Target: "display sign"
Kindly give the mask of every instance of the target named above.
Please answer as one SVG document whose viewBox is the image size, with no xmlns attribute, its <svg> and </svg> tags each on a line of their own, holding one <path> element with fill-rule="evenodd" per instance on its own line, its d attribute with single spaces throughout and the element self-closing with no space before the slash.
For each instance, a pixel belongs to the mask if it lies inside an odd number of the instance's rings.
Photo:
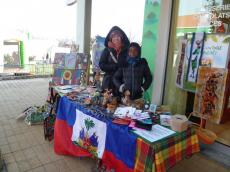
<svg viewBox="0 0 230 172">
<path fill-rule="evenodd" d="M 204 46 L 203 54 L 202 59 L 202 66 L 206 66 L 218 68 L 226 68 L 227 66 L 229 51 L 230 35 L 228 34 L 209 34 L 211 35 L 207 35 Z"/>
</svg>

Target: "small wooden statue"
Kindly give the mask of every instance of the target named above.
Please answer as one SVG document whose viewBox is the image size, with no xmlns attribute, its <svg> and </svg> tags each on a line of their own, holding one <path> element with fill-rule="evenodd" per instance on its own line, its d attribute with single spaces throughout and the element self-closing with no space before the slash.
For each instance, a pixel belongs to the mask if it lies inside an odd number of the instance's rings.
<svg viewBox="0 0 230 172">
<path fill-rule="evenodd" d="M 114 113 L 117 107 L 118 102 L 117 104 L 117 98 L 115 97 L 111 97 L 111 99 L 110 99 L 108 104 L 107 102 L 107 112 L 112 113 Z"/>
<path fill-rule="evenodd" d="M 122 99 L 122 103 L 127 106 L 130 106 L 131 104 L 130 95 L 130 91 L 128 90 L 127 89 L 124 93 L 124 97 Z"/>
<path fill-rule="evenodd" d="M 80 85 L 82 86 L 86 86 L 86 76 L 85 72 L 81 72 L 80 81 Z"/>
<path fill-rule="evenodd" d="M 93 85 L 94 86 L 98 89 L 96 90 L 100 90 L 101 88 L 101 81 L 100 72 L 98 72 L 100 71 L 96 72 L 94 80 Z"/>
<path fill-rule="evenodd" d="M 138 109 L 143 109 L 144 105 L 144 99 L 141 98 L 139 99 L 134 100 L 134 107 Z"/>
<path fill-rule="evenodd" d="M 112 97 L 113 95 L 112 94 L 112 90 L 109 90 L 107 88 L 103 94 L 102 106 L 105 107 L 107 107 L 107 104 Z"/>
<path fill-rule="evenodd" d="M 130 91 L 128 90 L 127 89 L 124 93 L 124 97 L 122 99 L 122 103 L 127 106 L 133 106 L 138 109 L 143 109 L 144 105 L 144 100 L 142 98 L 134 100 L 131 100 L 130 97 Z"/>
</svg>

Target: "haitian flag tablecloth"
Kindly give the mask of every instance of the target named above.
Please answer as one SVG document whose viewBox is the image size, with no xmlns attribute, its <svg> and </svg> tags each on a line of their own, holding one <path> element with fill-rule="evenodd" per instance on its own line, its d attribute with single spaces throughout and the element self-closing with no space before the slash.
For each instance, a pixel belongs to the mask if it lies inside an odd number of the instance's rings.
<svg viewBox="0 0 230 172">
<path fill-rule="evenodd" d="M 88 118 L 88 125 L 92 127 L 93 125 L 91 121 L 99 120 L 106 124 L 106 135 L 104 147 L 104 153 L 102 153 L 102 163 L 109 169 L 113 169 L 117 172 L 150 172 L 157 171 L 162 172 L 167 170 L 173 166 L 184 157 L 190 156 L 194 153 L 199 151 L 199 147 L 197 135 L 193 130 L 189 129 L 184 132 L 178 133 L 170 137 L 151 144 L 129 132 L 128 127 L 114 124 L 109 120 L 96 118 L 91 112 L 82 106 L 71 101 L 64 97 L 62 97 L 59 103 L 55 125 L 54 142 L 54 149 L 57 154 L 77 156 L 79 157 L 92 156 L 87 150 L 80 147 L 72 142 L 73 127 L 76 121 L 76 117 L 82 116 L 80 115 L 92 117 L 96 119 Z M 94 133 L 88 133 L 90 136 L 88 141 L 93 145 L 97 145 L 98 138 L 98 132 Z M 83 130 L 77 130 L 81 136 L 83 139 Z M 75 136 L 73 140 L 76 140 Z"/>
<path fill-rule="evenodd" d="M 110 120 L 102 119 L 97 119 L 106 123 L 107 130 L 106 131 L 105 148 L 104 152 L 102 156 L 102 161 L 105 166 L 109 169 L 113 169 L 117 172 L 132 172 L 134 168 L 136 155 L 136 143 L 137 137 L 133 134 L 128 132 L 128 126 L 120 126 L 113 124 Z M 75 123 L 78 113 L 76 113 L 76 110 L 80 111 L 85 114 L 95 118 L 97 118 L 92 114 L 93 113 L 82 106 L 73 102 L 69 100 L 65 97 L 62 97 L 59 103 L 55 125 L 54 142 L 54 149 L 57 154 L 77 156 L 79 157 L 92 156 L 87 150 L 80 147 L 74 144 L 71 139 L 73 131 L 73 127 Z"/>
</svg>

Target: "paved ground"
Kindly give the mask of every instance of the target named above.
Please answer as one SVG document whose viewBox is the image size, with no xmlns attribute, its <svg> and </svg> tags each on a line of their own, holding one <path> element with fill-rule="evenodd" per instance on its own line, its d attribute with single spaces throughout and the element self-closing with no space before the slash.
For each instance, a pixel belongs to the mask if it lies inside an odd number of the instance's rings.
<svg viewBox="0 0 230 172">
<path fill-rule="evenodd" d="M 56 155 L 53 151 L 53 142 L 50 143 L 44 140 L 43 133 L 43 126 L 39 125 L 35 126 L 28 126 L 23 122 L 17 122 L 15 119 L 25 108 L 34 105 L 42 105 L 45 101 L 47 95 L 48 87 L 48 79 L 29 79 L 25 80 L 18 80 L 0 81 L 0 147 L 7 165 L 8 172 L 26 171 L 43 172 L 45 171 L 50 172 L 56 172 L 60 171 L 67 172 L 73 171 L 82 172 L 90 172 L 95 163 L 93 160 L 85 158 L 83 159 Z"/>
<path fill-rule="evenodd" d="M 29 79 L 25 80 L 18 80 L 0 81 L 0 147 L 7 165 L 8 171 L 13 172 L 21 171 L 48 172 L 59 172 L 57 171 L 69 172 L 73 171 L 78 172 L 91 172 L 91 170 L 95 165 L 95 160 L 84 158 L 83 159 L 72 157 L 62 156 L 56 155 L 53 151 L 53 142 L 50 143 L 44 140 L 43 135 L 43 126 L 39 125 L 35 126 L 28 126 L 23 122 L 17 122 L 15 119 L 24 109 L 32 105 L 42 105 L 45 101 L 47 95 L 48 85 L 48 79 Z M 195 171 L 210 172 L 225 172 L 230 171 L 215 162 L 207 159 L 202 154 L 197 154 L 188 159 L 186 159 L 180 162 L 173 168 L 169 171 L 176 172 L 191 172 Z"/>
</svg>

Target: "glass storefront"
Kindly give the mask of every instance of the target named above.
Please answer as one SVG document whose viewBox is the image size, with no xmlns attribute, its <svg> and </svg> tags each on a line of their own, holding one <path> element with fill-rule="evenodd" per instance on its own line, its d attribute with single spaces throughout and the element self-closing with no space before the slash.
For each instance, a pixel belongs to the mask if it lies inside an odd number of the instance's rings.
<svg viewBox="0 0 230 172">
<path fill-rule="evenodd" d="M 180 49 L 181 40 L 185 37 L 189 40 L 190 38 L 190 44 L 193 34 L 191 33 L 205 33 L 205 37 L 206 41 L 210 38 L 214 42 L 218 42 L 218 37 L 216 37 L 216 34 L 221 35 L 221 40 L 223 36 L 224 37 L 222 41 L 223 43 L 222 45 L 226 47 L 226 56 L 224 65 L 227 69 L 228 50 L 230 37 L 228 37 L 230 33 L 230 0 L 173 0 L 173 10 L 171 23 L 171 27 L 169 49 L 168 55 L 166 77 L 164 95 L 164 104 L 169 105 L 173 113 L 187 114 L 193 111 L 194 100 L 196 88 L 196 84 L 192 84 L 186 81 L 183 82 L 183 88 L 179 88 L 176 84 L 177 77 L 178 73 L 178 65 L 180 62 L 180 58 L 178 52 Z M 223 124 L 218 124 L 207 123 L 205 128 L 209 128 L 218 134 L 219 140 L 224 143 L 230 145 L 230 135 L 226 133 L 230 131 L 230 122 L 228 121 Z M 212 53 L 220 47 L 216 46 L 217 47 L 212 46 L 209 50 L 204 50 L 203 54 L 207 55 Z M 210 65 L 213 59 L 207 59 L 201 61 L 200 63 L 207 65 Z M 185 71 L 184 74 L 189 75 L 186 77 L 190 77 L 190 73 L 185 73 L 189 71 Z M 190 49 L 186 51 L 189 51 L 193 53 Z"/>
</svg>

